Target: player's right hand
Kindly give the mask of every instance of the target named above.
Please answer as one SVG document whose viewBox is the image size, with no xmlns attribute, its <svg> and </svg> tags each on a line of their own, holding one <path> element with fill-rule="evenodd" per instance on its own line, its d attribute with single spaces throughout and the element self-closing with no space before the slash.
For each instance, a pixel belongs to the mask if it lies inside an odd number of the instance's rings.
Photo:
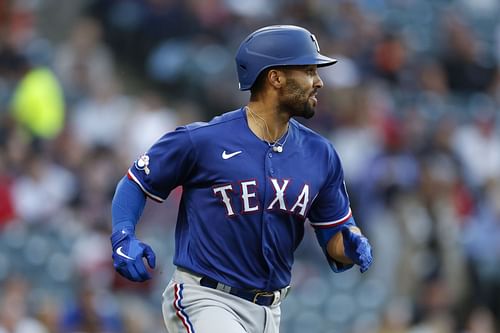
<svg viewBox="0 0 500 333">
<path fill-rule="evenodd" d="M 156 264 L 156 258 L 155 254 L 150 246 L 138 240 L 135 236 L 133 232 L 126 230 L 117 230 L 111 236 L 111 242 L 113 250 L 113 254 L 112 255 L 114 267 L 119 274 L 132 281 L 139 282 L 145 281 L 151 279 L 151 275 L 147 270 L 142 257 L 145 257 L 150 268 L 154 269 Z"/>
</svg>

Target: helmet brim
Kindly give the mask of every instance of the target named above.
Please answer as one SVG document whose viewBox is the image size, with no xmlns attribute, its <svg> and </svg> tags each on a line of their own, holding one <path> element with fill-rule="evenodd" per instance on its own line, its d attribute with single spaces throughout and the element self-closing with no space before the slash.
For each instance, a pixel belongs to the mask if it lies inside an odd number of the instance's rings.
<svg viewBox="0 0 500 333">
<path fill-rule="evenodd" d="M 291 61 L 286 65 L 316 65 L 319 67 L 324 67 L 332 65 L 338 62 L 338 60 L 325 56 L 321 54 L 317 54 L 315 57 L 307 56 L 297 58 L 292 61 Z"/>
</svg>

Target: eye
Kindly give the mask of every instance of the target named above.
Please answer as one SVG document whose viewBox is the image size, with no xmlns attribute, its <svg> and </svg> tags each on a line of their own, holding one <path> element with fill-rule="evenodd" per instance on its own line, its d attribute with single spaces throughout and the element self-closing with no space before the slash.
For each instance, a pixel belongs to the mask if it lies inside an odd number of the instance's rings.
<svg viewBox="0 0 500 333">
<path fill-rule="evenodd" d="M 307 68 L 306 73 L 311 76 L 317 75 L 316 74 L 316 69 L 312 68 L 308 69 Z"/>
</svg>

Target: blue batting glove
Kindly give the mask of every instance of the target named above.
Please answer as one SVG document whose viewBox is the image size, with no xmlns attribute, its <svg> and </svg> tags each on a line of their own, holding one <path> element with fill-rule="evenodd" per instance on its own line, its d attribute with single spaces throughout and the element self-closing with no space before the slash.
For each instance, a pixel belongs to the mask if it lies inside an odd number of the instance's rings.
<svg viewBox="0 0 500 333">
<path fill-rule="evenodd" d="M 349 258 L 356 264 L 360 266 L 361 273 L 364 273 L 371 265 L 373 261 L 372 253 L 372 249 L 366 237 L 360 234 L 354 232 L 350 230 L 348 226 L 344 226 L 341 231 L 342 231 L 345 255 Z"/>
<path fill-rule="evenodd" d="M 111 236 L 111 241 L 113 252 L 112 256 L 115 270 L 121 275 L 132 281 L 141 282 L 151 279 L 151 275 L 147 270 L 142 257 L 145 257 L 150 268 L 154 269 L 156 264 L 156 258 L 155 254 L 150 246 L 138 240 L 132 231 L 126 229 L 115 231 Z"/>
</svg>

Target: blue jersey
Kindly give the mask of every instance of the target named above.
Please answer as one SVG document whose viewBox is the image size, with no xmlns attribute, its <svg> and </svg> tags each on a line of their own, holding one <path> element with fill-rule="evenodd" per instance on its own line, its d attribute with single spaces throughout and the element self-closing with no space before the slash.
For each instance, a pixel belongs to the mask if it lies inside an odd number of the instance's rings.
<svg viewBox="0 0 500 333">
<path fill-rule="evenodd" d="M 293 119 L 289 123 L 287 138 L 282 152 L 274 152 L 268 143 L 258 138 L 248 127 L 245 108 L 220 115 L 207 123 L 193 123 L 166 134 L 129 168 L 129 177 L 135 181 L 149 197 L 161 202 L 167 198 L 171 190 L 178 186 L 183 188 L 175 234 L 175 247 L 174 264 L 234 287 L 249 289 L 273 290 L 282 288 L 290 284 L 294 252 L 303 238 L 305 224 L 309 223 L 315 228 L 318 239 L 323 248 L 330 237 L 337 232 L 344 223 L 353 223 L 340 160 L 330 142 Z M 333 270 L 343 269 L 330 259 Z"/>
</svg>

